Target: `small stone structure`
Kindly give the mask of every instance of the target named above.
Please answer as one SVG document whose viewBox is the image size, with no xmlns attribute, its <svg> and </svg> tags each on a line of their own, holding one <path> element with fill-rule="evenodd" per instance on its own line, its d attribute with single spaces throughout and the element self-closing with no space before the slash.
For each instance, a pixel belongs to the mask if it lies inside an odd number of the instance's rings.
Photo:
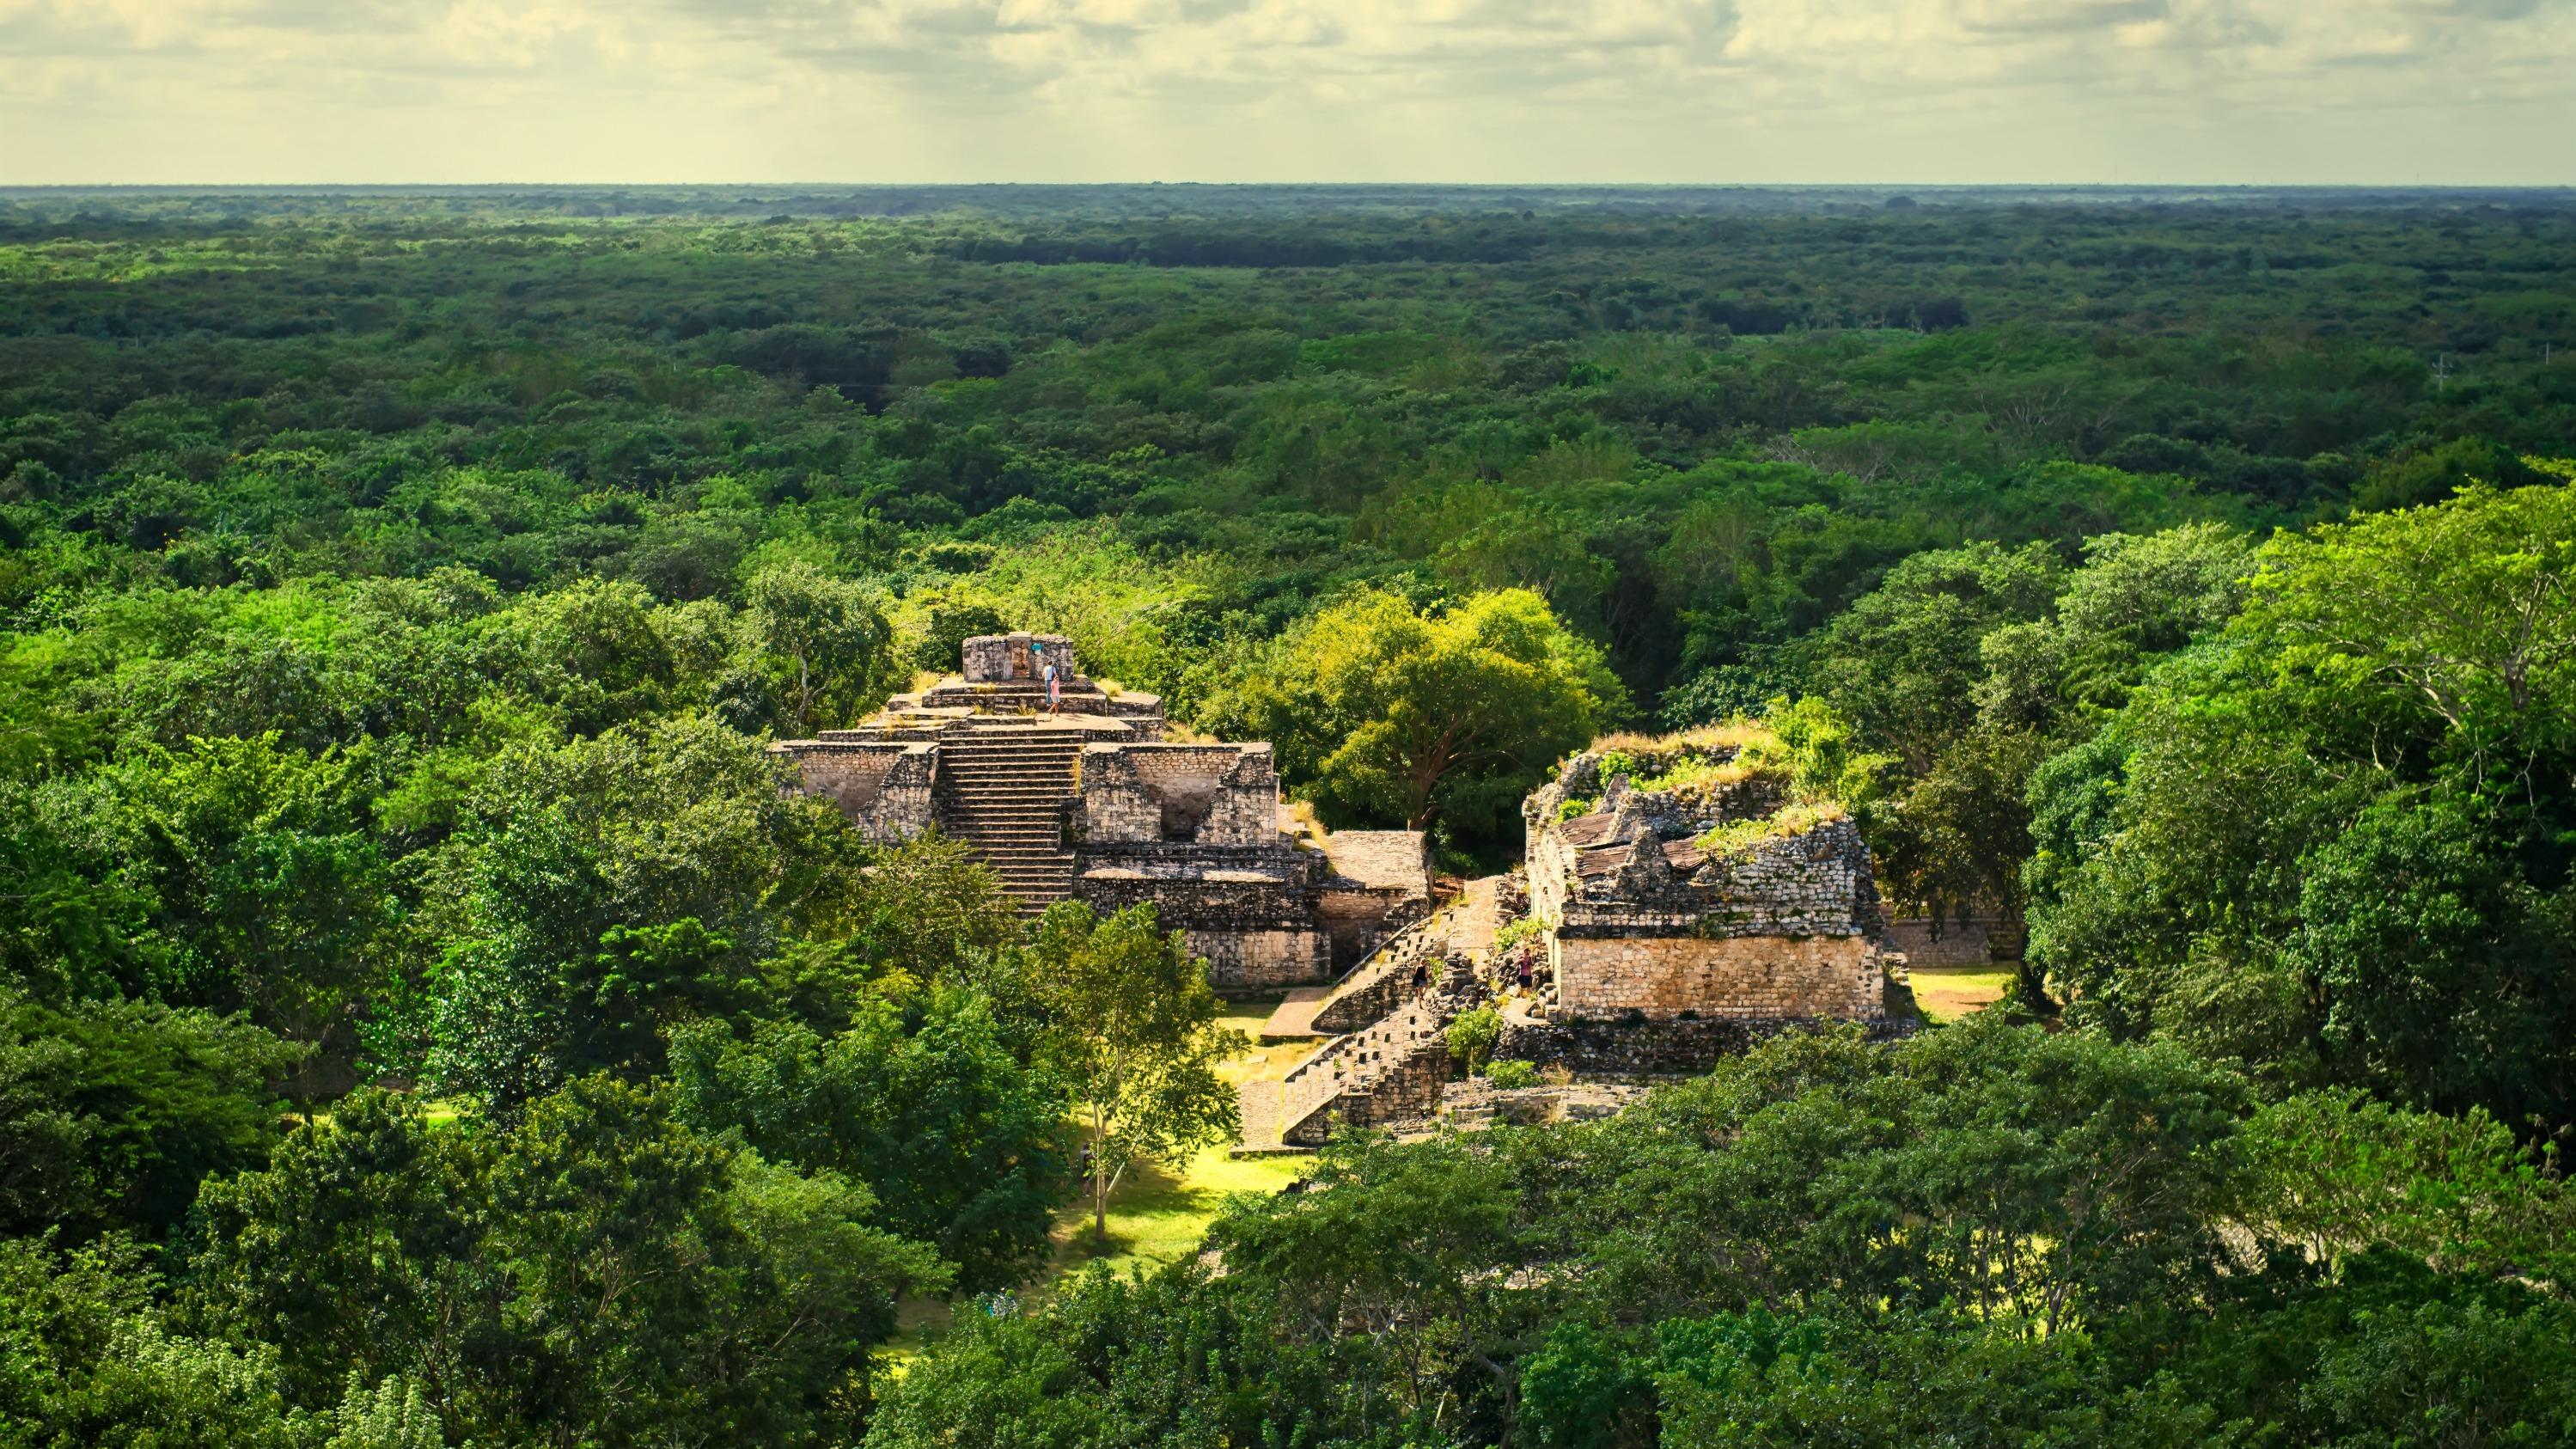
<svg viewBox="0 0 2576 1449">
<path fill-rule="evenodd" d="M 960 672 L 917 694 L 899 695 L 860 726 L 772 746 L 796 766 L 799 788 L 832 799 L 869 839 L 888 844 L 936 830 L 968 842 L 1030 913 L 1070 896 L 1105 912 L 1150 901 L 1164 926 L 1182 930 L 1221 988 L 1265 987 L 1318 981 L 1367 955 L 1385 935 L 1428 912 L 1429 858 L 1420 832 L 1358 832 L 1305 841 L 1283 827 L 1277 773 L 1270 744 L 1166 744 L 1161 701 L 1151 694 L 1109 689 L 1079 674 L 1070 642 L 1058 635 L 1017 633 L 966 639 Z M 1051 706 L 1043 676 L 1048 663 L 1057 669 L 1058 695 Z"/>
<path fill-rule="evenodd" d="M 1745 741 L 1709 740 L 1652 759 L 1685 785 L 1652 790 L 1636 789 L 1630 772 L 1604 777 L 1605 751 L 1578 753 L 1525 802 L 1529 918 L 1538 925 L 1544 961 L 1533 973 L 1534 996 L 1509 1020 L 1501 1056 L 1576 1061 L 1589 1070 L 1622 1073 L 1701 1069 L 1780 1025 L 1824 1019 L 1884 1023 L 1893 953 L 1868 851 L 1850 820 L 1830 808 L 1786 808 L 1779 776 L 1743 758 Z"/>
</svg>

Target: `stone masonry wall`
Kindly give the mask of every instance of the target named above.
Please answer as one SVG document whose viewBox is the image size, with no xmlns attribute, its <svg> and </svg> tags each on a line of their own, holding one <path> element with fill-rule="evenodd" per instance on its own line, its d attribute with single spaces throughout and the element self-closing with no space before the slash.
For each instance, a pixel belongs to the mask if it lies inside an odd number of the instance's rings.
<svg viewBox="0 0 2576 1449">
<path fill-rule="evenodd" d="M 1224 928 L 1188 927 L 1183 930 L 1190 951 L 1208 959 L 1211 983 L 1221 989 L 1259 989 L 1310 984 L 1322 979 L 1330 944 L 1320 932 L 1304 929 L 1233 930 Z"/>
<path fill-rule="evenodd" d="M 1875 932 L 1885 925 L 1869 857 L 1856 826 L 1846 819 L 1828 822 L 1800 834 L 1766 841 L 1738 855 L 1709 860 L 1689 881 L 1695 889 L 1713 892 L 1716 902 L 1699 923 L 1700 932 L 1750 935 Z"/>
<path fill-rule="evenodd" d="M 772 751 L 786 755 L 796 767 L 800 789 L 831 799 L 866 838 L 877 843 L 893 843 L 919 835 L 931 826 L 935 755 L 929 744 L 886 742 L 859 743 L 796 741 L 773 746 Z"/>
<path fill-rule="evenodd" d="M 1153 903 L 1162 928 L 1183 930 L 1193 952 L 1208 957 L 1212 982 L 1221 988 L 1263 988 L 1321 981 L 1329 971 L 1330 941 L 1313 917 L 1309 882 L 1294 873 L 1232 872 L 1216 880 L 1174 869 L 1152 873 L 1121 871 L 1111 873 L 1088 871 L 1076 877 L 1073 894 L 1103 915 L 1143 902 Z"/>
<path fill-rule="evenodd" d="M 1756 1019 L 1877 1017 L 1885 1011 L 1880 963 L 1864 937 L 1848 936 L 1698 938 L 1694 937 L 1556 938 L 1551 951 L 1563 1017 L 1612 1020 L 1634 1012 L 1651 1019 L 1678 1017 L 1682 1012 Z"/>
<path fill-rule="evenodd" d="M 1259 847 L 1280 844 L 1275 767 L 1267 744 L 1225 745 L 1109 744 L 1087 746 L 1082 759 L 1082 824 L 1085 843 L 1188 842 L 1202 845 Z"/>
<path fill-rule="evenodd" d="M 1033 635 L 1025 632 L 1004 635 L 978 636 L 964 640 L 961 651 L 962 678 L 968 683 L 1042 682 L 1044 663 L 1056 664 L 1061 681 L 1070 686 L 1078 676 L 1071 642 L 1061 635 Z M 1042 657 L 1033 665 L 1029 661 L 1030 646 L 1034 640 Z"/>
</svg>

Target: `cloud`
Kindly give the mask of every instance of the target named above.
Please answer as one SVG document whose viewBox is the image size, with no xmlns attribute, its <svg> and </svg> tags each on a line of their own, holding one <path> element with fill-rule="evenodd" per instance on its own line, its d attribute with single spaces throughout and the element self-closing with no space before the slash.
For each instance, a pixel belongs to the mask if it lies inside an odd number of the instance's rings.
<svg viewBox="0 0 2576 1449">
<path fill-rule="evenodd" d="M 788 174 L 809 178 L 1255 176 L 1517 179 L 1967 179 L 2061 175 L 2095 166 L 2145 175 L 2351 179 L 2383 132 L 2394 163 L 2443 158 L 2465 178 L 2576 181 L 2562 136 L 2575 129 L 2576 0 L 1424 0 L 0 0 L 0 180 L 239 178 L 427 176 L 679 179 Z"/>
</svg>

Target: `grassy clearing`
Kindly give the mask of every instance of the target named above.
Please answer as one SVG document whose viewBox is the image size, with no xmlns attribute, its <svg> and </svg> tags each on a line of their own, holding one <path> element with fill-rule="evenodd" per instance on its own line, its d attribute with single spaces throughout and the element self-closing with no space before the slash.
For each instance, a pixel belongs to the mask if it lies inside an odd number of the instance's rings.
<svg viewBox="0 0 2576 1449">
<path fill-rule="evenodd" d="M 1102 1260 L 1121 1273 L 1134 1266 L 1154 1267 L 1195 1253 L 1208 1225 L 1231 1194 L 1277 1192 L 1303 1173 L 1304 1163 L 1296 1157 L 1232 1159 L 1221 1145 L 1203 1150 L 1175 1171 L 1147 1164 L 1129 1167 L 1109 1201 L 1106 1243 L 1094 1240 L 1089 1205 L 1080 1203 L 1060 1214 L 1056 1230 L 1057 1252 L 1049 1279 Z M 1255 1043 L 1220 1065 L 1220 1073 L 1229 1083 L 1280 1079 L 1315 1049 L 1311 1042 L 1259 1045 L 1256 1035 L 1268 1019 L 1267 1009 L 1238 1006 L 1220 1022 Z"/>
<path fill-rule="evenodd" d="M 1962 967 L 1915 967 L 1908 972 L 1916 1003 L 1926 1020 L 1936 1023 L 1955 1021 L 1984 1009 L 2011 991 L 2016 972 L 2008 967 L 1966 966 Z"/>
</svg>

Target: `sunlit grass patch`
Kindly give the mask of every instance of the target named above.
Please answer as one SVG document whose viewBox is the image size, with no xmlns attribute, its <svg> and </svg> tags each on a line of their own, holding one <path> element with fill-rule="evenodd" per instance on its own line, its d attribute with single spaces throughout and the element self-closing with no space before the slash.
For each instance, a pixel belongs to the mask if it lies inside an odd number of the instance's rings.
<svg viewBox="0 0 2576 1449">
<path fill-rule="evenodd" d="M 1908 971 L 1917 1007 L 1927 1021 L 1937 1023 L 1952 1022 L 1983 1010 L 2011 992 L 2017 974 L 2011 967 L 1915 967 Z"/>
<path fill-rule="evenodd" d="M 1130 1168 L 1109 1203 L 1106 1241 L 1094 1238 L 1089 1204 L 1076 1204 L 1059 1215 L 1056 1232 L 1058 1247 L 1050 1276 L 1062 1275 L 1099 1260 L 1120 1273 L 1135 1267 L 1154 1268 L 1196 1254 L 1213 1219 L 1231 1196 L 1241 1193 L 1274 1194 L 1305 1173 L 1310 1165 L 1300 1157 L 1230 1158 L 1224 1145 L 1199 1152 L 1177 1174 L 1148 1164 Z"/>
</svg>

